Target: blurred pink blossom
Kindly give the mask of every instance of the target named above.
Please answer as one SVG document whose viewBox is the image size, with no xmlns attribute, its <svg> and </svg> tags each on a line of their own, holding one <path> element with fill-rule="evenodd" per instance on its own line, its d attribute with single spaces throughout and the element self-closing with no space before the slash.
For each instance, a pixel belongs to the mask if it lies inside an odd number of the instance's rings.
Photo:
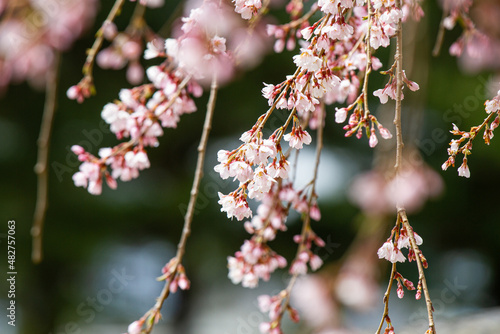
<svg viewBox="0 0 500 334">
<path fill-rule="evenodd" d="M 421 209 L 427 200 L 437 196 L 443 191 L 443 182 L 440 176 L 433 170 L 423 165 L 421 166 L 405 169 L 397 179 L 388 180 L 382 173 L 375 171 L 370 171 L 360 175 L 353 181 L 349 191 L 349 197 L 353 203 L 357 205 L 365 212 L 369 214 L 383 214 L 393 212 L 397 201 L 404 206 L 408 212 L 415 212 Z"/>
<path fill-rule="evenodd" d="M 25 80 L 37 88 L 43 88 L 45 84 L 47 71 L 53 64 L 55 52 L 68 50 L 72 43 L 77 38 L 89 27 L 93 20 L 97 9 L 97 0 L 32 0 L 24 6 L 30 7 L 26 16 L 26 11 L 19 8 L 5 21 L 0 25 L 0 92 L 11 82 L 19 83 Z M 8 3 L 1 1 L 0 6 L 0 12 Z"/>
</svg>

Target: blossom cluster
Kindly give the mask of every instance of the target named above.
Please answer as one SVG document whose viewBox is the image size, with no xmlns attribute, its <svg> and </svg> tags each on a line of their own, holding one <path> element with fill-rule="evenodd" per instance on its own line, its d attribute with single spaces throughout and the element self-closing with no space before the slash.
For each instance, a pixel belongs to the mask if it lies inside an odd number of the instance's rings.
<svg viewBox="0 0 500 334">
<path fill-rule="evenodd" d="M 232 257 L 228 257 L 229 278 L 236 284 L 241 283 L 246 287 L 256 287 L 259 279 L 268 280 L 272 272 L 279 268 L 285 267 L 287 263 L 283 257 L 277 254 L 268 246 L 267 242 L 273 240 L 276 236 L 277 231 L 285 231 L 289 207 L 293 207 L 296 211 L 309 213 L 310 209 L 303 193 L 295 191 L 287 181 L 290 165 L 281 147 L 280 138 L 289 142 L 290 147 L 299 149 L 312 141 L 310 135 L 298 125 L 294 125 L 292 132 L 285 135 L 279 131 L 275 132 L 267 139 L 263 139 L 263 135 L 257 124 L 252 129 L 244 133 L 240 139 L 245 143 L 233 151 L 219 150 L 218 155 L 219 164 L 214 167 L 223 179 L 232 177 L 239 182 L 238 189 L 226 195 L 219 192 L 221 211 L 226 212 L 228 218 L 235 218 L 239 220 L 252 217 L 251 221 L 245 222 L 244 227 L 252 236 L 250 240 L 246 240 L 239 251 Z M 248 198 L 253 199 L 260 202 L 254 217 L 248 203 Z"/>
<path fill-rule="evenodd" d="M 406 257 L 402 254 L 402 249 L 409 248 L 409 252 L 408 255 L 409 261 L 416 260 L 414 251 L 411 246 L 410 241 L 410 237 L 406 228 L 402 227 L 396 234 L 396 228 L 394 228 L 389 239 L 381 246 L 377 252 L 378 257 L 381 259 L 386 259 L 392 263 L 401 262 L 406 262 Z M 422 238 L 416 233 L 412 231 L 415 241 L 417 245 L 421 245 L 423 242 Z M 395 236 L 394 242 L 393 239 L 394 234 Z"/>
<path fill-rule="evenodd" d="M 183 18 L 176 37 L 161 41 L 155 36 L 148 42 L 144 55 L 144 59 L 163 58 L 162 64 L 150 66 L 146 71 L 146 75 L 150 82 L 130 89 L 122 89 L 119 94 L 119 99 L 104 106 L 101 115 L 119 140 L 129 139 L 113 148 L 101 148 L 98 158 L 78 147 L 74 147 L 74 151 L 83 163 L 73 178 L 75 185 L 87 188 L 91 194 L 101 194 L 103 178 L 111 188 L 116 188 L 116 180 L 128 181 L 137 177 L 140 170 L 149 168 L 150 164 L 147 155 L 147 148 L 159 146 L 158 137 L 163 135 L 164 128 L 175 128 L 183 114 L 195 112 L 196 108 L 193 98 L 202 96 L 204 86 L 215 76 L 219 82 L 225 82 L 232 76 L 236 62 L 223 34 L 238 33 L 239 21 L 225 19 L 227 15 L 232 15 L 226 5 L 213 1 L 204 1 L 201 6 L 191 9 L 189 15 Z M 116 51 L 103 50 L 100 54 L 111 52 L 118 52 L 135 62 L 137 54 L 141 48 L 137 39 L 132 39 L 131 35 L 119 34 L 113 24 L 108 24 L 102 32 L 115 42 L 111 47 Z M 85 77 L 80 83 L 69 88 L 67 92 L 68 97 L 82 102 L 90 94 L 86 90 L 89 83 Z M 266 188 L 266 172 L 258 173 L 262 177 L 257 179 L 249 188 L 256 197 Z M 269 166 L 269 171 L 283 175 L 283 169 L 287 167 L 283 160 L 277 160 L 275 165 Z M 233 49 L 249 47 L 247 40 L 238 44 L 237 37 L 228 41 Z M 116 56 L 98 56 L 97 61 L 103 57 L 116 61 Z M 117 44 L 122 49 L 116 50 Z M 213 20 L 217 16 L 221 20 Z"/>
<path fill-rule="evenodd" d="M 394 276 L 394 278 L 397 282 L 397 294 L 400 299 L 404 297 L 404 293 L 403 286 L 407 288 L 409 290 L 415 290 L 415 287 L 413 283 L 409 280 L 405 278 L 398 272 L 396 272 Z M 419 281 L 419 287 L 420 287 L 417 291 L 416 298 L 417 300 L 421 298 L 421 286 Z"/>
<path fill-rule="evenodd" d="M 97 0 L 32 0 L 30 1 L 6 1 L 4 5 L 0 5 L 0 91 L 4 90 L 10 82 L 19 83 L 25 80 L 35 87 L 44 88 L 46 81 L 46 73 L 53 66 L 57 52 L 68 50 L 75 39 L 79 37 L 92 23 L 96 13 Z"/>
<path fill-rule="evenodd" d="M 104 106 L 101 115 L 118 139 L 129 138 L 129 140 L 112 147 L 99 149 L 99 157 L 96 157 L 79 146 L 73 146 L 72 150 L 82 162 L 78 172 L 72 176 L 76 186 L 81 186 L 88 189 L 89 193 L 97 195 L 102 192 L 103 177 L 110 188 L 115 189 L 117 185 L 116 180 L 129 181 L 138 177 L 139 171 L 150 167 L 146 147 L 155 147 L 159 145 L 158 137 L 163 136 L 163 128 L 175 128 L 181 115 L 195 111 L 196 107 L 190 95 L 199 96 L 202 92 L 201 87 L 194 81 L 188 81 L 181 72 L 165 72 L 166 65 L 150 67 L 146 73 L 153 84 L 147 84 L 131 89 L 121 89 L 118 100 Z"/>
<path fill-rule="evenodd" d="M 189 289 L 190 285 L 190 282 L 186 275 L 184 266 L 178 262 L 177 258 L 172 258 L 162 269 L 162 275 L 157 279 L 161 281 L 165 280 L 169 282 L 169 291 L 175 293 L 178 289 L 185 290 Z"/>
<path fill-rule="evenodd" d="M 228 276 L 234 284 L 242 283 L 242 286 L 252 288 L 257 286 L 259 279 L 269 280 L 272 273 L 278 268 L 284 268 L 287 264 L 286 259 L 276 253 L 268 246 L 267 242 L 274 239 L 278 230 L 285 231 L 286 227 L 285 222 L 287 214 L 287 210 L 281 203 L 276 193 L 278 186 L 273 184 L 274 193 L 264 196 L 257 210 L 257 215 L 253 217 L 251 221 L 247 221 L 244 225 L 245 229 L 253 236 L 250 240 L 245 240 L 239 252 L 238 250 L 233 257 L 228 257 L 228 267 L 229 271 Z"/>
<path fill-rule="evenodd" d="M 311 142 L 311 138 L 307 131 L 302 129 L 300 125 L 294 126 L 291 132 L 283 136 L 283 130 L 277 130 L 267 139 L 263 139 L 263 135 L 257 123 L 252 129 L 244 133 L 240 139 L 244 144 L 232 151 L 222 150 L 218 151 L 218 158 L 219 164 L 213 168 L 224 179 L 231 177 L 239 181 L 239 188 L 227 195 L 219 193 L 219 202 L 222 206 L 221 210 L 227 213 L 228 218 L 234 217 L 238 220 L 251 217 L 252 213 L 248 205 L 247 198 L 258 200 L 264 199 L 278 179 L 287 179 L 290 167 L 280 144 L 281 138 L 288 142 L 291 147 L 299 149 Z"/>
<path fill-rule="evenodd" d="M 110 69 L 119 70 L 127 66 L 126 77 L 129 83 L 136 85 L 142 83 L 144 76 L 144 70 L 140 62 L 140 59 L 144 51 L 143 38 L 148 42 L 161 44 L 160 38 L 150 31 L 147 26 L 138 20 L 132 20 L 131 24 L 135 24 L 139 26 L 129 26 L 124 32 L 119 32 L 115 24 L 111 22 L 104 25 L 102 32 L 104 38 L 111 42 L 110 46 L 102 50 L 97 54 L 96 61 L 99 66 L 104 69 Z"/>
<path fill-rule="evenodd" d="M 135 86 L 143 81 L 144 70 L 140 62 L 140 55 L 144 50 L 144 59 L 152 59 L 158 57 L 166 57 L 169 61 L 169 71 L 173 67 L 192 77 L 203 86 L 208 86 L 215 75 L 219 84 L 224 84 L 232 78 L 236 70 L 250 68 L 258 63 L 267 50 L 267 44 L 258 23 L 253 31 L 249 31 L 241 19 L 240 20 L 227 3 L 211 0 L 200 2 L 192 0 L 185 6 L 191 10 L 180 20 L 180 24 L 175 26 L 171 37 L 163 41 L 147 24 L 142 16 L 132 18 L 129 25 L 124 31 L 120 32 L 113 22 L 105 22 L 97 34 L 112 42 L 109 46 L 98 53 L 96 60 L 99 66 L 109 69 L 120 69 L 128 65 L 127 72 L 127 80 Z M 81 102 L 92 95 L 94 91 L 92 75 L 87 73 L 81 81 L 68 90 L 68 97 Z M 156 7 L 163 5 L 163 1 L 154 0 L 140 1 L 150 7 Z"/>
<path fill-rule="evenodd" d="M 274 296 L 262 295 L 258 297 L 258 304 L 260 311 L 264 313 L 268 313 L 269 317 L 269 321 L 263 322 L 259 325 L 259 329 L 261 333 L 279 334 L 283 333 L 281 329 L 281 320 L 283 316 L 285 311 L 288 311 L 290 317 L 292 321 L 297 322 L 299 321 L 299 314 L 294 308 L 290 306 L 288 302 L 290 291 L 286 290 L 282 290 L 281 292 Z"/>
<path fill-rule="evenodd" d="M 406 18 L 411 4 L 413 11 L 418 11 L 418 2 L 410 2 L 401 9 L 396 8 L 394 1 L 390 2 L 378 1 L 373 2 L 374 12 L 369 14 L 364 1 L 319 1 L 318 6 L 324 15 L 311 26 L 306 19 L 295 20 L 297 22 L 278 26 L 272 25 L 268 27 L 268 33 L 276 38 L 275 50 L 280 51 L 285 45 L 285 37 L 293 29 L 302 28 L 296 33 L 302 37 L 300 54 L 292 57 L 298 68 L 295 74 L 278 85 L 266 84 L 262 94 L 269 101 L 269 105 L 281 109 L 296 110 L 299 115 L 313 111 L 322 101 L 328 104 L 348 102 L 350 107 L 336 109 L 336 121 L 341 124 L 347 119 L 350 111 L 349 123 L 344 127 L 347 137 L 355 134 L 360 139 L 365 129 L 371 148 L 379 143 L 375 133 L 377 129 L 383 139 L 390 139 L 392 136 L 388 130 L 382 126 L 366 107 L 366 92 L 360 92 L 361 85 L 359 74 L 380 69 L 382 65 L 379 59 L 366 52 L 368 48 L 378 49 L 389 45 L 391 37 L 395 35 L 398 22 Z M 381 73 L 392 75 L 386 87 L 375 91 L 374 95 L 379 97 L 382 103 L 386 103 L 389 97 L 395 99 L 396 87 L 392 69 Z M 419 89 L 418 85 L 404 76 L 404 82 L 413 91 Z M 369 41 L 366 37 L 368 28 L 370 35 Z M 295 44 L 287 42 L 287 46 Z"/>
<path fill-rule="evenodd" d="M 443 27 L 448 30 L 452 30 L 458 22 L 464 30 L 462 34 L 449 48 L 449 53 L 454 56 L 461 56 L 464 50 L 467 50 L 468 55 L 474 58 L 479 57 L 477 45 L 482 43 L 486 42 L 487 38 L 484 34 L 477 30 L 474 23 L 471 19 L 469 13 L 470 8 L 473 4 L 473 0 L 456 1 L 444 0 L 442 4 L 444 12 L 448 14 L 443 20 L 442 23 Z"/>
<path fill-rule="evenodd" d="M 483 135 L 483 139 L 488 146 L 494 136 L 494 130 L 500 125 L 500 90 L 495 97 L 485 102 L 485 109 L 487 116 L 480 125 L 471 127 L 470 131 L 462 131 L 453 123 L 453 130 L 449 131 L 456 136 L 460 136 L 460 139 L 452 139 L 449 144 L 448 153 L 449 156 L 446 162 L 443 162 L 442 169 L 446 171 L 448 167 L 455 165 L 456 156 L 459 154 L 463 154 L 463 158 L 462 163 L 458 169 L 458 175 L 468 178 L 470 177 L 470 170 L 468 164 L 468 157 L 472 152 L 473 141 L 480 132 L 484 129 Z"/>
</svg>

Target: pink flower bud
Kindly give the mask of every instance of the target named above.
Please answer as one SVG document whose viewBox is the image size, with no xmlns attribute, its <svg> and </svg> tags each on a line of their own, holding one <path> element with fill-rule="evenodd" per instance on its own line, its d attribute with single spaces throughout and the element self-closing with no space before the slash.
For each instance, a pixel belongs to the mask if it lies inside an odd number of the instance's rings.
<svg viewBox="0 0 500 334">
<path fill-rule="evenodd" d="M 107 185 L 112 189 L 116 189 L 117 187 L 117 183 L 116 179 L 115 179 L 108 173 L 106 173 L 105 177 Z"/>
<path fill-rule="evenodd" d="M 404 291 L 402 286 L 400 282 L 398 280 L 397 292 L 398 298 L 402 299 L 404 296 Z"/>
<path fill-rule="evenodd" d="M 117 35 L 118 31 L 116 25 L 112 22 L 105 22 L 103 26 L 103 35 L 107 40 L 111 40 Z"/>
<path fill-rule="evenodd" d="M 126 74 L 127 81 L 133 85 L 138 85 L 143 81 L 144 75 L 144 70 L 142 66 L 137 62 L 134 62 L 129 65 L 127 69 Z"/>
<path fill-rule="evenodd" d="M 345 121 L 347 117 L 347 109 L 345 108 L 336 108 L 335 118 L 335 122 L 337 123 L 341 123 L 345 122 Z"/>
<path fill-rule="evenodd" d="M 262 322 L 261 324 L 260 322 L 259 329 L 261 333 L 268 333 L 269 333 L 269 332 L 271 328 L 271 323 L 269 322 Z"/>
<path fill-rule="evenodd" d="M 378 140 L 374 129 L 372 129 L 371 132 L 369 139 L 369 145 L 372 149 L 373 148 L 378 144 Z"/>
<path fill-rule="evenodd" d="M 322 220 L 321 219 L 321 213 L 318 206 L 315 203 L 310 209 L 309 213 L 310 217 L 316 221 Z"/>
<path fill-rule="evenodd" d="M 74 154 L 79 155 L 83 154 L 85 153 L 85 149 L 81 146 L 77 145 L 73 145 L 71 148 L 71 150 Z"/>
<path fill-rule="evenodd" d="M 312 270 L 315 271 L 319 269 L 323 264 L 323 260 L 317 255 L 313 255 L 310 260 L 310 265 Z"/>
<path fill-rule="evenodd" d="M 137 41 L 129 40 L 123 45 L 122 49 L 122 53 L 125 58 L 132 60 L 138 59 L 141 56 L 142 52 L 142 48 Z"/>
<path fill-rule="evenodd" d="M 128 326 L 128 334 L 140 334 L 142 329 L 143 323 L 145 322 L 138 320 L 140 321 L 135 321 Z"/>
<path fill-rule="evenodd" d="M 298 311 L 291 307 L 288 307 L 288 309 L 290 316 L 291 320 L 295 322 L 299 322 L 300 318 L 299 317 Z"/>
<path fill-rule="evenodd" d="M 175 279 L 173 279 L 170 283 L 169 288 L 172 293 L 173 293 L 177 292 L 178 286 L 178 281 Z"/>
<path fill-rule="evenodd" d="M 382 137 L 382 138 L 386 139 L 390 139 L 392 138 L 392 134 L 385 128 L 381 125 L 379 125 L 378 128 L 379 132 Z"/>
<path fill-rule="evenodd" d="M 185 290 L 189 289 L 190 285 L 190 282 L 185 274 L 181 274 L 180 276 L 179 274 L 178 284 L 179 288 L 183 290 Z"/>
<path fill-rule="evenodd" d="M 270 310 L 272 301 L 271 297 L 268 295 L 260 295 L 257 300 L 258 300 L 258 306 L 261 312 L 267 312 Z"/>
<path fill-rule="evenodd" d="M 68 98 L 73 100 L 77 100 L 80 95 L 80 90 L 78 86 L 77 85 L 73 85 L 67 90 L 66 94 Z"/>
</svg>

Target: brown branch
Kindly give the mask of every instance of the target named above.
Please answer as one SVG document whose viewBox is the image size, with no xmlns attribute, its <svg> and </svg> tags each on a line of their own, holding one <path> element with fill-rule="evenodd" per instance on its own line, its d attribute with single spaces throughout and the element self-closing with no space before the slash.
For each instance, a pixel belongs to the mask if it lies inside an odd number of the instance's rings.
<svg viewBox="0 0 500 334">
<path fill-rule="evenodd" d="M 403 87 L 403 77 L 402 62 L 403 58 L 402 53 L 402 25 L 401 20 L 398 22 L 396 56 L 395 54 L 396 66 L 396 77 L 397 81 L 395 114 L 394 123 L 396 127 L 397 140 L 396 147 L 396 156 L 395 171 L 396 183 L 398 181 L 402 166 L 402 154 L 404 145 L 402 136 L 401 121 L 401 95 Z M 429 326 L 429 330 L 425 333 L 430 334 L 436 334 L 433 316 L 433 309 L 425 278 L 423 267 L 420 257 L 421 253 L 416 243 L 413 232 L 408 220 L 405 209 L 398 198 L 397 207 L 398 218 L 396 226 L 398 226 L 400 220 L 405 228 L 410 239 L 411 246 L 415 254 L 419 275 L 419 279 L 422 283 L 422 287 L 424 292 L 428 314 Z M 397 0 L 397 4 L 398 8 L 401 8 L 401 0 Z M 393 279 L 393 274 L 391 274 L 391 282 L 388 284 L 391 284 Z M 393 264 L 393 273 L 395 269 L 395 264 Z"/>
<path fill-rule="evenodd" d="M 433 316 L 433 307 L 427 285 L 423 267 L 422 262 L 420 257 L 422 253 L 418 247 L 414 235 L 413 230 L 408 220 L 407 215 L 404 209 L 397 212 L 403 224 L 410 239 L 410 243 L 413 250 L 415 254 L 419 275 L 419 280 L 422 284 L 422 288 L 424 293 L 428 315 L 429 325 L 429 331 L 425 334 L 434 334 L 436 333 L 434 321 Z"/>
<path fill-rule="evenodd" d="M 375 334 L 380 334 L 382 327 L 388 316 L 389 312 L 389 300 L 393 282 L 396 271 L 396 263 L 393 263 L 389 281 L 387 289 L 384 295 L 383 301 L 384 303 L 384 311 L 378 328 Z"/>
<path fill-rule="evenodd" d="M 316 153 L 315 162 L 315 166 L 313 178 L 313 184 L 312 193 L 316 192 L 315 191 L 316 182 L 318 174 L 320 158 L 323 147 L 324 125 L 325 107 L 324 102 L 320 107 L 320 113 L 318 117 L 317 138 Z"/>
<path fill-rule="evenodd" d="M 443 42 L 445 33 L 444 20 L 446 18 L 447 14 L 446 10 L 443 10 L 443 14 L 440 23 L 437 38 L 433 49 L 432 54 L 435 57 L 439 56 L 440 52 Z"/>
<path fill-rule="evenodd" d="M 59 52 L 55 52 L 55 58 L 52 66 L 47 73 L 47 82 L 45 102 L 40 131 L 39 137 L 37 141 L 38 151 L 37 163 L 34 167 L 34 171 L 38 178 L 37 195 L 33 224 L 31 229 L 32 241 L 32 261 L 35 263 L 41 263 L 43 253 L 42 249 L 43 229 L 48 203 L 48 164 L 50 140 L 56 107 L 57 90 L 60 56 Z"/>
<path fill-rule="evenodd" d="M 162 291 L 155 304 L 146 314 L 154 314 L 156 319 L 162 307 L 164 302 L 170 294 L 170 285 L 171 281 L 175 276 L 178 270 L 178 266 L 182 263 L 182 259 L 184 255 L 187 240 L 191 232 L 191 224 L 193 219 L 195 206 L 199 191 L 201 180 L 203 176 L 203 169 L 207 144 L 209 135 L 212 125 L 212 121 L 218 88 L 216 78 L 214 75 L 211 86 L 210 96 L 207 105 L 207 110 L 202 134 L 198 148 L 198 156 L 194 179 L 190 195 L 190 199 L 187 211 L 184 218 L 184 224 L 180 240 L 177 249 L 175 260 L 174 268 L 170 276 L 171 278 L 166 281 Z M 145 332 L 147 334 L 151 333 L 155 322 L 149 322 L 146 327 Z"/>
<path fill-rule="evenodd" d="M 396 182 L 398 182 L 399 176 L 402 166 L 402 153 L 404 145 L 402 135 L 401 118 L 402 100 L 401 96 L 403 87 L 402 52 L 402 23 L 400 18 L 397 25 L 396 42 L 396 52 L 395 56 L 396 68 L 396 78 L 397 82 L 396 91 L 396 99 L 394 123 L 396 130 L 396 153 L 395 172 Z M 397 3 L 398 8 L 401 8 L 401 0 L 398 0 Z M 399 211 L 401 205 L 398 199 L 397 207 Z"/>
<path fill-rule="evenodd" d="M 118 16 L 125 1 L 126 0 L 116 0 L 112 8 L 107 17 L 96 34 L 96 38 L 91 48 L 87 52 L 87 57 L 85 63 L 83 67 L 83 73 L 85 77 L 90 79 L 90 82 L 92 82 L 93 73 L 92 75 L 93 67 L 95 60 L 96 56 L 102 45 L 104 38 L 103 30 L 105 26 L 112 23 L 117 16 Z"/>
<path fill-rule="evenodd" d="M 368 102 L 368 81 L 371 70 L 372 63 L 371 58 L 371 44 L 370 46 L 371 30 L 372 18 L 373 14 L 371 5 L 371 1 L 367 1 L 368 20 L 366 38 L 365 46 L 366 44 L 366 52 L 367 60 L 363 85 L 363 89 L 364 111 L 364 116 L 367 117 L 369 113 Z"/>
</svg>

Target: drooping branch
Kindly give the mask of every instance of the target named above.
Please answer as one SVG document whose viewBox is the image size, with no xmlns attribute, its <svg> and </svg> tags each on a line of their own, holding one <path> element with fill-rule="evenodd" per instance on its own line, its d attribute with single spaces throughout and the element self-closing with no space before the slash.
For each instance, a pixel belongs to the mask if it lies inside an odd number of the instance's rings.
<svg viewBox="0 0 500 334">
<path fill-rule="evenodd" d="M 402 64 L 403 60 L 402 49 L 402 23 L 399 19 L 396 37 L 396 53 L 395 57 L 396 65 L 396 78 L 397 82 L 396 91 L 396 101 L 394 123 L 396 130 L 396 160 L 395 167 L 396 186 L 399 187 L 399 180 L 402 167 L 402 157 L 404 145 L 402 134 L 401 118 L 402 100 L 403 78 L 403 68 Z M 433 307 L 427 287 L 424 271 L 421 258 L 422 255 L 418 247 L 411 227 L 408 220 L 404 206 L 405 205 L 398 200 L 396 204 L 397 208 L 397 228 L 401 221 L 410 239 L 411 248 L 415 254 L 419 275 L 419 280 L 422 284 L 424 292 L 428 314 L 429 328 L 425 334 L 436 334 L 433 318 Z M 391 275 L 389 286 L 391 285 L 394 278 L 395 264 L 393 264 L 393 269 Z M 397 6 L 401 9 L 401 0 L 397 0 Z"/>
<path fill-rule="evenodd" d="M 96 38 L 91 48 L 87 52 L 87 57 L 85 63 L 83 67 L 83 72 L 84 76 L 89 78 L 92 82 L 92 75 L 93 67 L 97 54 L 101 47 L 104 40 L 104 27 L 112 23 L 117 16 L 118 16 L 125 1 L 126 0 L 116 0 L 106 19 L 103 23 L 101 27 L 96 34 Z"/>
<path fill-rule="evenodd" d="M 405 210 L 400 210 L 398 214 L 402 222 L 404 228 L 405 228 L 410 239 L 411 248 L 412 248 L 415 254 L 419 275 L 419 280 L 422 285 L 422 290 L 423 290 L 426 303 L 429 324 L 429 328 L 426 332 L 426 334 L 434 334 L 436 333 L 433 315 L 434 310 L 425 278 L 424 269 L 421 258 L 422 254 L 416 242 L 414 235 L 413 230 L 408 220 Z"/>
<path fill-rule="evenodd" d="M 207 110 L 202 134 L 198 148 L 198 156 L 194 179 L 190 195 L 190 199 L 187 211 L 184 218 L 184 224 L 180 240 L 177 248 L 177 252 L 173 262 L 171 271 L 170 278 L 166 280 L 165 285 L 153 308 L 148 311 L 145 316 L 149 315 L 151 319 L 155 319 L 155 321 L 149 321 L 146 326 L 145 333 L 149 334 L 152 330 L 155 322 L 160 316 L 160 312 L 164 302 L 168 297 L 171 291 L 170 289 L 172 280 L 175 276 L 182 261 L 185 251 L 187 240 L 191 232 L 191 226 L 194 214 L 195 206 L 199 191 L 200 184 L 203 176 L 203 169 L 209 134 L 212 126 L 212 122 L 218 88 L 215 75 L 212 81 L 209 100 L 207 106 Z"/>
<path fill-rule="evenodd" d="M 396 42 L 396 52 L 395 56 L 396 68 L 396 78 L 397 82 L 396 87 L 396 95 L 395 112 L 394 123 L 396 130 L 396 152 L 395 173 L 396 181 L 398 181 L 402 166 L 402 155 L 404 146 L 402 134 L 401 118 L 402 100 L 403 78 L 403 74 L 402 63 L 403 59 L 402 52 L 402 23 L 400 18 L 397 25 Z M 401 0 L 397 1 L 398 8 L 401 8 Z M 398 211 L 402 204 L 398 202 L 397 205 Z"/>
<path fill-rule="evenodd" d="M 371 47 L 370 43 L 371 33 L 372 18 L 373 14 L 372 10 L 371 1 L 368 1 L 367 6 L 368 16 L 367 31 L 365 36 L 366 52 L 367 60 L 363 85 L 363 89 L 362 89 L 364 105 L 365 113 L 365 118 L 369 114 L 368 101 L 368 86 L 369 76 L 371 72 L 372 63 L 371 56 Z"/>
<path fill-rule="evenodd" d="M 55 58 L 52 66 L 47 73 L 47 81 L 45 103 L 42 119 L 39 137 L 37 143 L 38 147 L 37 162 L 34 169 L 38 179 L 37 192 L 37 197 L 34 215 L 33 225 L 31 230 L 32 240 L 32 261 L 35 263 L 40 263 L 43 256 L 42 244 L 43 234 L 43 230 L 46 213 L 48 206 L 48 164 L 51 133 L 56 107 L 57 90 L 59 66 L 59 60 L 60 56 L 58 52 L 55 52 Z"/>
<path fill-rule="evenodd" d="M 389 300 L 393 282 L 396 271 L 396 263 L 393 263 L 389 280 L 388 286 L 384 295 L 383 301 L 384 303 L 384 309 L 382 317 L 378 328 L 375 334 L 380 334 L 382 328 L 384 323 L 388 320 L 389 308 Z"/>
</svg>

